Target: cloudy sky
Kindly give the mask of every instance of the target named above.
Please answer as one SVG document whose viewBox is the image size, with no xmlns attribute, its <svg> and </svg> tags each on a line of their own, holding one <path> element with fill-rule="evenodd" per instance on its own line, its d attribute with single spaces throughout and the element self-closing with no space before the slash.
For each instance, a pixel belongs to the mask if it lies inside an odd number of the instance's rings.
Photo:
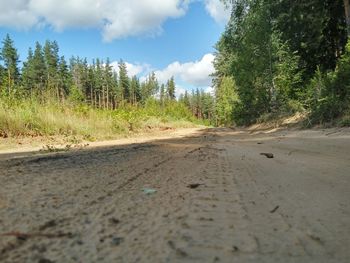
<svg viewBox="0 0 350 263">
<path fill-rule="evenodd" d="M 136 74 L 141 78 L 151 71 L 155 71 L 160 82 L 166 81 L 169 77 L 174 76 L 178 85 L 178 92 L 197 87 L 207 89 L 211 84 L 210 74 L 212 73 L 213 47 L 224 29 L 229 13 L 218 0 L 63 0 L 0 0 L 0 36 L 2 40 L 7 32 L 13 38 L 22 60 L 26 59 L 28 47 L 33 47 L 36 41 L 43 42 L 47 39 L 59 41 L 60 53 L 68 58 L 74 55 L 86 57 L 90 60 L 97 57 L 108 58 L 115 63 L 121 59 L 127 62 L 130 75 Z"/>
</svg>

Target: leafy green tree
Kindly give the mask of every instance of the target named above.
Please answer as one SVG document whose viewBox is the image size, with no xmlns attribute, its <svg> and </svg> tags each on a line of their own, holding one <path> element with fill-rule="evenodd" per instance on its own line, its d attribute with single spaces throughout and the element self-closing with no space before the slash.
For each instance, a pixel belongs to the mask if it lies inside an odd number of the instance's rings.
<svg viewBox="0 0 350 263">
<path fill-rule="evenodd" d="M 271 87 L 271 98 L 272 106 L 274 106 L 276 110 L 283 108 L 287 109 L 288 103 L 290 100 L 298 101 L 302 100 L 305 93 L 302 88 L 302 77 L 303 71 L 299 68 L 300 58 L 296 53 L 291 51 L 287 43 L 283 43 L 277 35 L 273 35 L 273 51 L 275 56 L 274 60 L 273 69 L 274 76 L 273 80 L 273 84 Z"/>
<path fill-rule="evenodd" d="M 309 0 L 293 1 L 283 0 L 281 1 L 271 1 L 271 11 L 276 24 L 275 27 L 281 34 L 282 41 L 289 43 L 292 52 L 296 52 L 300 57 L 300 66 L 303 71 L 303 78 L 307 81 L 312 77 L 318 65 L 322 71 L 331 70 L 335 68 L 337 60 L 344 49 L 347 37 L 346 30 L 346 22 L 343 4 L 341 1 L 327 0 Z"/>
<path fill-rule="evenodd" d="M 236 89 L 234 81 L 232 77 L 224 77 L 221 81 L 219 86 L 217 87 L 216 92 L 216 108 L 217 124 L 220 125 L 229 125 L 233 124 L 234 120 L 233 119 L 233 112 L 235 104 L 238 103 L 238 97 L 235 90 Z"/>
<path fill-rule="evenodd" d="M 215 114 L 215 105 L 213 97 L 211 94 L 202 90 L 201 93 L 201 103 L 200 105 L 202 114 L 202 118 L 206 120 L 210 120 L 210 121 L 214 118 Z"/>
<path fill-rule="evenodd" d="M 307 108 L 308 85 L 318 67 L 324 74 L 335 69 L 338 59 L 344 52 L 344 47 L 347 39 L 345 17 L 346 5 L 342 1 L 324 0 L 304 0 L 296 1 L 282 0 L 278 1 L 270 0 L 237 0 L 223 2 L 232 4 L 232 15 L 224 33 L 216 46 L 217 52 L 214 64 L 216 71 L 214 75 L 214 87 L 218 92 L 223 79 L 227 77 L 232 77 L 234 81 L 238 98 L 233 107 L 233 121 L 239 124 L 250 124 L 263 114 L 284 111 L 292 105 L 303 105 Z"/>
</svg>

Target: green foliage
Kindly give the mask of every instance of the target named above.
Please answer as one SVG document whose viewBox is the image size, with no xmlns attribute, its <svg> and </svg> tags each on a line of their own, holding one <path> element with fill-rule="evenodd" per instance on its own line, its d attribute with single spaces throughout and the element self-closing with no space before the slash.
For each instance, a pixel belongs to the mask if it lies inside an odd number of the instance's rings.
<svg viewBox="0 0 350 263">
<path fill-rule="evenodd" d="M 350 41 L 346 47 L 346 51 L 339 60 L 338 64 L 335 70 L 327 73 L 322 73 L 319 68 L 315 74 L 314 78 L 312 79 L 310 87 L 311 99 L 311 120 L 315 123 L 333 122 L 337 118 L 340 116 L 350 108 Z"/>
<path fill-rule="evenodd" d="M 159 83 L 154 72 L 149 75 L 146 80 L 141 83 L 137 76 L 129 77 L 127 70 L 126 63 L 121 60 L 119 64 L 119 72 L 114 71 L 109 59 L 105 61 L 96 58 L 90 66 L 86 58 L 72 57 L 68 66 L 64 57 L 59 57 L 59 48 L 56 42 L 46 41 L 44 47 L 36 41 L 35 50 L 29 49 L 27 60 L 23 62 L 22 75 L 17 67 L 18 55 L 13 42 L 8 35 L 4 40 L 0 55 L 1 62 L 0 69 L 0 136 L 39 135 L 78 135 L 84 138 L 105 138 L 152 128 L 193 126 L 192 122 L 201 123 L 203 121 L 197 121 L 194 114 L 200 119 L 213 117 L 211 115 L 213 98 L 207 94 L 198 92 L 196 99 L 196 111 L 192 110 L 189 99 L 187 104 L 176 101 L 175 92 L 176 83 L 173 77 L 167 81 L 166 91 L 163 83 L 161 99 L 158 100 Z"/>
<path fill-rule="evenodd" d="M 121 100 L 129 101 L 130 99 L 130 90 L 129 92 L 130 86 L 130 82 L 129 78 L 127 74 L 127 70 L 125 62 L 124 62 L 121 60 L 118 65 L 119 69 L 119 81 L 118 85 L 121 93 Z"/>
<path fill-rule="evenodd" d="M 214 75 L 214 85 L 216 92 L 217 111 L 219 122 L 235 123 L 240 125 L 249 124 L 259 119 L 263 116 L 277 116 L 294 113 L 298 111 L 310 111 L 312 123 L 331 121 L 341 115 L 349 108 L 350 66 L 349 46 L 345 47 L 347 37 L 343 2 L 330 0 L 305 0 L 297 1 L 249 0 L 227 1 L 223 2 L 232 4 L 232 15 L 225 31 L 216 46 L 217 52 L 214 64 L 216 71 Z M 235 93 L 223 97 L 223 84 L 227 78 L 232 78 L 235 84 Z"/>
<path fill-rule="evenodd" d="M 232 77 L 224 77 L 221 81 L 220 85 L 217 87 L 216 92 L 216 114 L 218 121 L 218 125 L 230 125 L 234 122 L 233 117 L 233 113 L 234 105 L 238 103 L 238 97 L 236 93 L 236 89 L 234 81 Z"/>
<path fill-rule="evenodd" d="M 20 74 L 19 73 L 18 64 L 19 60 L 19 56 L 17 52 L 17 50 L 14 46 L 14 42 L 13 41 L 8 34 L 7 34 L 5 38 L 2 42 L 3 46 L 0 52 L 0 61 L 3 61 L 4 65 L 4 68 L 2 68 L 2 79 L 4 82 L 4 87 L 6 87 L 7 94 L 10 95 L 11 92 L 16 84 L 18 84 Z"/>
<path fill-rule="evenodd" d="M 153 96 L 158 92 L 159 88 L 159 84 L 157 80 L 154 72 L 150 73 L 152 74 L 149 74 L 146 80 L 146 81 L 141 84 L 141 92 L 142 102 L 145 103 L 149 98 Z"/>
<path fill-rule="evenodd" d="M 80 89 L 74 85 L 72 85 L 70 90 L 69 99 L 73 102 L 78 103 L 76 102 L 81 103 L 84 101 L 84 95 L 81 89 Z"/>
<path fill-rule="evenodd" d="M 337 126 L 346 127 L 350 127 L 350 114 L 349 112 L 345 114 L 344 114 L 337 124 L 339 125 Z"/>
<path fill-rule="evenodd" d="M 191 111 L 193 116 L 202 121 L 207 121 L 208 124 L 215 124 L 215 102 L 213 96 L 209 93 L 202 90 L 196 89 L 196 91 L 192 90 L 192 94 L 189 94 L 187 91 L 179 97 L 179 102 L 183 104 L 185 106 Z"/>
<path fill-rule="evenodd" d="M 289 100 L 299 100 L 302 96 L 302 72 L 299 68 L 299 63 L 300 58 L 296 53 L 291 51 L 288 44 L 282 42 L 278 35 L 273 34 L 272 39 L 275 57 L 273 65 L 274 69 L 273 70 L 274 74 L 272 90 L 272 102 L 276 103 L 275 107 L 280 107 L 284 105 L 288 104 Z"/>
<path fill-rule="evenodd" d="M 78 103 L 70 101 L 63 102 L 51 100 L 44 103 L 36 100 L 11 100 L 0 99 L 0 136 L 4 137 L 17 136 L 59 135 L 66 136 L 77 136 L 83 139 L 101 139 L 114 138 L 132 133 L 148 131 L 149 129 L 167 127 L 194 127 L 195 120 L 188 109 L 183 104 L 175 102 L 171 102 L 163 110 L 158 101 L 149 102 L 147 108 L 141 108 L 129 105 L 124 108 L 113 110 L 104 110 L 94 109 L 82 103 Z"/>
<path fill-rule="evenodd" d="M 43 52 L 42 47 L 37 41 L 34 53 L 32 60 L 28 60 L 28 64 L 29 62 L 31 64 L 30 68 L 32 72 L 31 73 L 33 83 L 36 93 L 41 93 L 43 92 L 45 88 L 45 84 L 47 80 L 46 67 L 45 60 Z"/>
<path fill-rule="evenodd" d="M 176 98 L 175 93 L 175 84 L 174 77 L 171 77 L 167 82 L 166 89 L 167 87 L 167 95 L 168 99 L 173 100 L 177 99 Z"/>
</svg>

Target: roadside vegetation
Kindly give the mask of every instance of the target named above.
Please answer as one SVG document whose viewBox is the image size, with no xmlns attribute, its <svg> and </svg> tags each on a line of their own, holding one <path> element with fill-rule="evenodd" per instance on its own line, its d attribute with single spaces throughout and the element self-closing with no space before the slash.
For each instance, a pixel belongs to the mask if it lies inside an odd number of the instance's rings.
<svg viewBox="0 0 350 263">
<path fill-rule="evenodd" d="M 173 76 L 164 84 L 160 84 L 152 71 L 142 82 L 137 76 L 128 76 L 126 63 L 121 60 L 116 67 L 112 66 L 107 58 L 104 62 L 100 59 L 93 60 L 90 64 L 84 59 L 73 57 L 67 62 L 64 57 L 59 56 L 59 48 L 56 42 L 46 41 L 44 46 L 37 42 L 34 51 L 30 47 L 28 55 L 21 68 L 18 53 L 12 40 L 8 34 L 2 43 L 0 61 L 0 126 L 0 137 L 37 136 L 76 136 L 88 140 L 92 140 L 113 138 L 134 133 L 174 128 L 191 127 L 198 125 L 210 125 L 214 116 L 214 98 L 209 94 L 199 90 L 183 93 L 177 101 L 175 94 L 176 85 Z"/>
<path fill-rule="evenodd" d="M 349 31 L 350 11 L 348 0 L 341 1 L 327 0 L 278 1 L 270 0 L 236 0 L 238 1 L 223 1 L 232 4 L 232 13 L 230 21 L 216 46 L 217 51 L 215 63 L 215 69 L 214 84 L 216 96 L 216 111 L 219 124 L 228 124 L 247 125 L 257 122 L 263 122 L 301 112 L 306 116 L 306 125 L 326 124 L 335 125 L 350 125 L 350 43 L 347 44 Z"/>
<path fill-rule="evenodd" d="M 65 101 L 64 103 L 55 101 L 40 102 L 33 100 L 17 100 L 10 102 L 0 101 L 0 136 L 5 138 L 9 137 L 28 136 L 48 136 L 61 135 L 69 137 L 75 136 L 85 140 L 92 141 L 99 139 L 109 139 L 140 132 L 149 132 L 153 130 L 163 130 L 175 128 L 181 128 L 194 127 L 204 122 L 197 120 L 183 104 L 175 102 L 167 102 L 164 107 L 160 106 L 156 100 L 149 99 L 144 107 L 128 106 L 113 110 L 107 110 L 95 109 L 83 104 L 78 104 L 74 102 Z"/>
</svg>

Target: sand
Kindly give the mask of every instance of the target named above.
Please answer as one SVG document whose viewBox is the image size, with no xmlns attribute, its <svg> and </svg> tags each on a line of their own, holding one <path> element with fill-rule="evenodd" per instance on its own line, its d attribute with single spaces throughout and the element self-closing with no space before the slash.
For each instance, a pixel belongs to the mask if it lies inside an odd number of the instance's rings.
<svg viewBox="0 0 350 263">
<path fill-rule="evenodd" d="M 64 152 L 39 152 L 34 149 L 14 153 L 10 151 L 0 153 L 0 262 L 260 262 L 349 262 L 350 254 L 350 129 L 308 130 L 236 130 L 220 128 L 218 129 L 188 130 L 138 141 L 131 139 L 115 142 L 106 142 Z M 272 153 L 274 158 L 268 158 L 260 153 Z"/>
</svg>

